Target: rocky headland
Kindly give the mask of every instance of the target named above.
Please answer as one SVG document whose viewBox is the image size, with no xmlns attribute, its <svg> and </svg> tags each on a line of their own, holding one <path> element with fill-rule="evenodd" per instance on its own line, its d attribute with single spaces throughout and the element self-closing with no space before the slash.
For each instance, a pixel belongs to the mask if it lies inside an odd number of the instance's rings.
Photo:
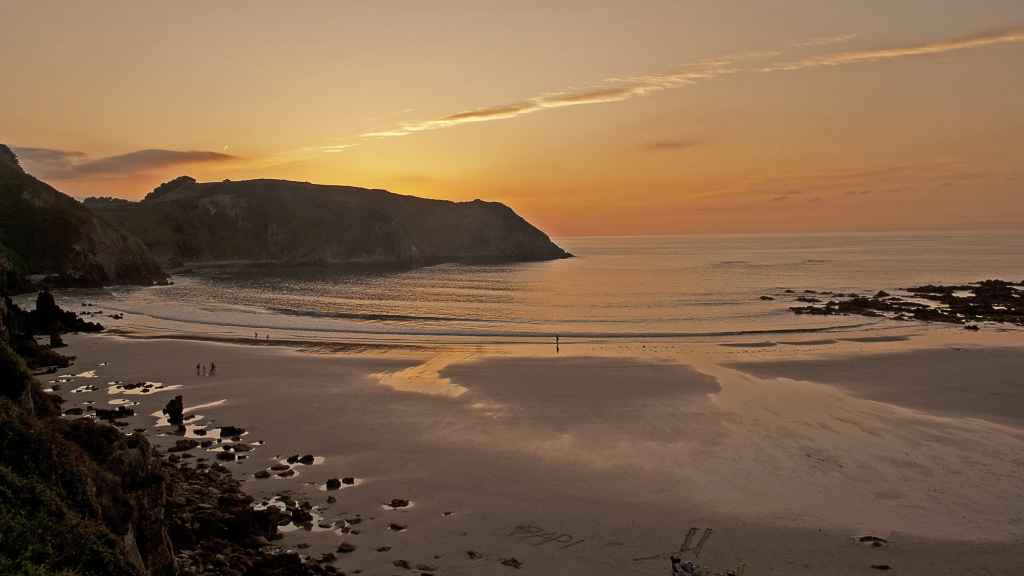
<svg viewBox="0 0 1024 576">
<path fill-rule="evenodd" d="M 571 256 L 504 204 L 483 201 L 453 202 L 400 195 L 381 190 L 277 180 L 228 181 L 200 183 L 185 175 L 157 187 L 140 202 L 91 197 L 84 202 L 91 210 L 140 238 L 155 256 L 172 268 L 191 262 L 232 262 L 337 265 L 347 267 L 374 266 L 406 268 L 452 262 L 492 263 L 549 260 Z"/>
<path fill-rule="evenodd" d="M 115 284 L 149 285 L 166 281 L 166 275 L 144 245 L 134 236 L 98 217 L 81 203 L 28 174 L 21 167 L 15 154 L 6 146 L 0 144 L 0 291 L 15 292 L 27 290 L 36 286 L 67 287 L 93 287 Z"/>
</svg>

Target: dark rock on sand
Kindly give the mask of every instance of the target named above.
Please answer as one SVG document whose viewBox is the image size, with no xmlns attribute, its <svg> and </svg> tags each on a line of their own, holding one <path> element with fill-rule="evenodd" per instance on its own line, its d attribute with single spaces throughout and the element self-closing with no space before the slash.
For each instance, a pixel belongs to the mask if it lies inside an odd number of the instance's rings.
<svg viewBox="0 0 1024 576">
<path fill-rule="evenodd" d="M 407 499 L 395 498 L 390 501 L 388 505 L 392 508 L 403 508 L 409 506 L 410 502 Z"/>
<path fill-rule="evenodd" d="M 242 436 L 246 432 L 244 428 L 233 426 L 222 426 L 219 431 L 219 435 L 223 438 L 226 437 L 237 437 Z"/>
<path fill-rule="evenodd" d="M 96 418 L 100 420 L 109 421 L 113 421 L 121 418 L 134 416 L 134 409 L 124 406 L 119 406 L 113 409 L 109 409 L 97 408 L 95 411 Z"/>
<path fill-rule="evenodd" d="M 342 484 L 347 485 L 354 485 L 355 483 L 355 478 L 353 477 L 343 477 L 341 480 Z"/>
<path fill-rule="evenodd" d="M 184 423 L 183 412 L 183 398 L 181 395 L 177 395 L 168 402 L 163 409 L 162 412 L 167 415 L 170 425 L 179 426 Z"/>
<path fill-rule="evenodd" d="M 357 548 L 354 544 L 344 541 L 339 544 L 337 551 L 338 553 L 347 554 L 354 552 Z"/>
<path fill-rule="evenodd" d="M 195 448 L 199 446 L 199 442 L 195 440 L 187 438 L 176 440 L 175 445 L 167 449 L 168 452 L 184 452 Z"/>
<path fill-rule="evenodd" d="M 341 481 L 336 478 L 332 478 L 327 480 L 325 486 L 327 490 L 337 490 L 341 488 Z"/>
<path fill-rule="evenodd" d="M 523 565 L 521 561 L 513 557 L 505 558 L 500 560 L 500 563 L 505 566 L 511 567 L 516 569 L 520 569 Z"/>
</svg>

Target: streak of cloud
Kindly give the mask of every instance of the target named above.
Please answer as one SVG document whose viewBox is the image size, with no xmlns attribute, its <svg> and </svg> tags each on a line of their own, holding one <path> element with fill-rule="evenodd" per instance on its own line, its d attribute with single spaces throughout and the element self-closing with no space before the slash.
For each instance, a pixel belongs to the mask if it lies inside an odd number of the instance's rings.
<svg viewBox="0 0 1024 576">
<path fill-rule="evenodd" d="M 28 172 L 45 179 L 64 180 L 93 177 L 120 177 L 152 172 L 180 165 L 198 164 L 226 163 L 240 160 L 237 156 L 211 151 L 197 150 L 185 151 L 154 149 L 146 149 L 119 155 L 97 158 L 91 158 L 86 154 L 78 151 L 27 147 L 20 147 L 14 149 Z"/>
<path fill-rule="evenodd" d="M 701 140 L 690 138 L 678 138 L 674 139 L 667 139 L 657 140 L 649 143 L 644 146 L 645 150 L 657 152 L 664 151 L 672 151 L 688 149 L 700 146 L 705 143 Z"/>
<path fill-rule="evenodd" d="M 845 43 L 857 38 L 858 34 L 853 33 L 819 37 L 809 39 L 795 44 L 793 46 L 798 48 L 821 47 Z"/>
<path fill-rule="evenodd" d="M 752 60 L 772 60 L 782 55 L 781 51 L 768 51 L 754 52 L 699 62 L 675 72 L 622 78 L 608 78 L 591 87 L 547 93 L 514 103 L 477 108 L 426 121 L 405 123 L 391 129 L 362 133 L 363 138 L 384 138 L 399 137 L 466 124 L 510 119 L 550 109 L 574 106 L 620 102 L 659 91 L 695 84 L 701 81 L 747 72 L 766 72 L 793 71 L 823 67 L 830 67 L 927 55 L 1005 44 L 1024 43 L 1024 26 L 942 41 L 885 49 L 837 52 L 790 61 L 778 61 L 752 67 L 743 63 Z M 793 45 L 798 48 L 824 47 L 848 42 L 859 36 L 853 33 L 815 38 Z"/>
<path fill-rule="evenodd" d="M 1024 43 L 1024 26 L 995 32 L 983 33 L 954 39 L 908 46 L 870 50 L 848 51 L 806 58 L 800 60 L 775 64 L 762 68 L 764 72 L 793 71 L 813 68 L 842 66 L 852 64 L 881 61 L 909 57 L 931 55 L 1004 44 Z"/>
<path fill-rule="evenodd" d="M 406 123 L 392 130 L 363 133 L 363 137 L 380 138 L 404 136 L 464 124 L 509 119 L 550 109 L 595 104 L 619 102 L 654 92 L 690 84 L 738 72 L 734 64 L 737 59 L 750 56 L 742 56 L 701 62 L 672 73 L 621 78 L 608 78 L 598 85 L 587 88 L 546 93 L 520 102 L 468 110 L 437 119 L 414 123 Z"/>
</svg>

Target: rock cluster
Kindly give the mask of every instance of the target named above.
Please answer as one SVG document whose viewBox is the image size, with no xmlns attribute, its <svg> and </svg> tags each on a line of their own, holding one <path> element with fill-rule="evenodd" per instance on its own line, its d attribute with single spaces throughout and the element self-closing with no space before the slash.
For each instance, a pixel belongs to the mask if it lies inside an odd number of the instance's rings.
<svg viewBox="0 0 1024 576">
<path fill-rule="evenodd" d="M 1024 282 L 1014 283 L 1002 280 L 986 280 L 977 283 L 964 285 L 927 285 L 907 288 L 908 297 L 893 296 L 882 290 L 873 296 L 845 295 L 845 299 L 832 299 L 822 305 L 796 306 L 790 309 L 797 314 L 830 315 L 859 315 L 873 317 L 888 317 L 899 320 L 914 320 L 960 324 L 971 329 L 977 328 L 969 323 L 982 321 L 1008 323 L 1024 326 Z M 797 301 L 808 302 L 812 300 L 807 297 L 799 297 Z"/>
</svg>

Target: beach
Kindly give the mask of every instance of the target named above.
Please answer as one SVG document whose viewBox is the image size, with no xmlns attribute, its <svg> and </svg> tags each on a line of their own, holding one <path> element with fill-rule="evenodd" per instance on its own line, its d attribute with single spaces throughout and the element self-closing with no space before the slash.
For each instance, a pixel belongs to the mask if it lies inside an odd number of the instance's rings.
<svg viewBox="0 0 1024 576">
<path fill-rule="evenodd" d="M 259 502 L 283 493 L 318 506 L 311 530 L 289 526 L 279 545 L 313 557 L 336 551 L 343 540 L 355 547 L 334 564 L 345 573 L 390 574 L 409 567 L 439 574 L 669 574 L 672 553 L 723 573 L 766 574 L 1016 574 L 1024 570 L 1024 490 L 1019 479 L 1024 471 L 1024 408 L 1016 379 L 1024 359 L 1018 331 L 992 329 L 979 333 L 915 324 L 879 337 L 876 333 L 672 340 L 567 341 L 484 344 L 419 341 L 416 345 L 304 346 L 292 341 L 212 342 L 201 334 L 68 336 L 69 352 L 78 358 L 62 387 L 66 410 L 81 402 L 138 401 L 128 427 L 145 429 L 164 450 L 178 439 L 156 416 L 171 396 L 182 394 L 190 429 L 238 426 L 246 431 L 239 441 L 252 447 L 239 462 L 223 462 Z M 109 382 L 159 382 L 168 387 L 145 395 L 108 392 Z M 216 376 L 197 376 L 196 364 L 217 363 Z M 327 480 L 347 477 L 353 482 L 328 491 Z M 217 454 L 197 448 L 189 452 L 213 461 Z M 67 393 L 68 389 L 92 384 L 95 392 Z M 287 460 L 309 454 L 312 465 Z M 269 468 L 293 470 L 285 479 Z M 408 500 L 408 506 L 389 507 L 394 499 Z"/>
</svg>

